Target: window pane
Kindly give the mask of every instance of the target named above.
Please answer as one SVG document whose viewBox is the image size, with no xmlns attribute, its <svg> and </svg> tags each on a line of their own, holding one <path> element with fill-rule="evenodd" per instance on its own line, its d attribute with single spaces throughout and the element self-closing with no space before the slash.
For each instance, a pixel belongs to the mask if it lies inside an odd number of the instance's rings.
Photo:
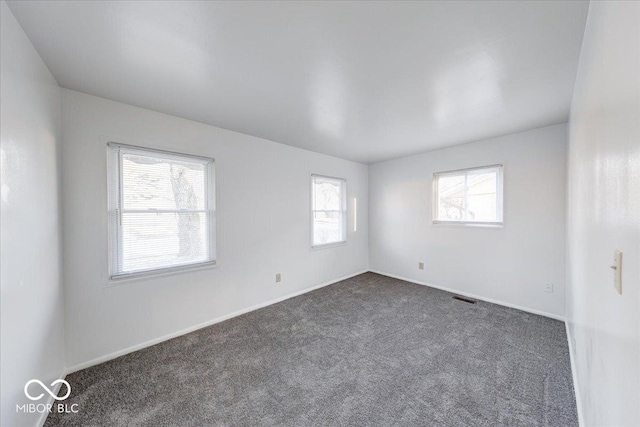
<svg viewBox="0 0 640 427">
<path fill-rule="evenodd" d="M 312 181 L 312 192 L 313 206 L 312 210 L 313 246 L 340 242 L 346 241 L 345 222 L 346 212 L 345 199 L 346 183 L 343 179 L 319 176 L 314 175 Z"/>
<path fill-rule="evenodd" d="M 501 201 L 501 185 L 498 189 L 501 166 L 480 169 L 465 170 L 458 172 L 435 176 L 436 182 L 435 188 L 437 192 L 435 199 L 437 204 L 435 212 L 436 220 L 446 221 L 481 222 L 502 222 Z"/>
<path fill-rule="evenodd" d="M 496 194 L 497 172 L 494 170 L 487 172 L 482 170 L 469 172 L 467 178 L 468 191 L 467 204 L 467 221 L 489 222 L 497 220 L 496 201 Z"/>
<path fill-rule="evenodd" d="M 194 156 L 175 154 L 109 143 L 109 202 L 110 270 L 111 278 L 115 279 L 121 275 L 215 261 L 215 219 L 213 159 L 207 159 Z"/>
<path fill-rule="evenodd" d="M 205 164 L 136 154 L 124 153 L 122 157 L 123 193 L 123 208 L 131 210 L 146 209 L 177 209 L 204 210 L 206 206 L 205 179 L 206 173 Z"/>
<path fill-rule="evenodd" d="M 496 188 L 497 174 L 494 170 L 490 172 L 476 173 L 469 173 L 467 178 L 468 192 L 469 195 L 492 194 L 496 194 Z"/>
<path fill-rule="evenodd" d="M 181 265 L 209 261 L 209 250 L 207 214 L 203 213 L 122 213 L 122 262 L 120 271 L 128 272 L 158 268 L 163 268 Z"/>
<path fill-rule="evenodd" d="M 438 178 L 438 218 L 444 220 L 465 220 L 465 203 L 464 199 L 465 191 L 465 179 L 464 175 L 446 176 L 442 176 Z"/>
<path fill-rule="evenodd" d="M 341 206 L 342 202 L 341 190 L 342 186 L 342 181 L 334 179 L 329 179 L 321 177 L 315 177 L 314 194 L 315 198 L 314 205 L 314 210 L 342 210 Z"/>
<path fill-rule="evenodd" d="M 313 224 L 314 234 L 314 240 L 313 238 L 314 245 L 318 245 L 339 242 L 344 240 L 343 235 L 343 217 L 341 212 L 314 212 Z"/>
<path fill-rule="evenodd" d="M 468 202 L 467 221 L 490 222 L 497 220 L 496 203 L 496 195 L 495 194 L 471 195 L 468 196 Z"/>
</svg>

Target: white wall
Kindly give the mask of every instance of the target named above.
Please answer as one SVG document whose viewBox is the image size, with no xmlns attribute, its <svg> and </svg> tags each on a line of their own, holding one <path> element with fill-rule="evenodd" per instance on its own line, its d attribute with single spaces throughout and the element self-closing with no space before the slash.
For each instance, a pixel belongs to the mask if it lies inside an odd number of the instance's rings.
<svg viewBox="0 0 640 427">
<path fill-rule="evenodd" d="M 442 287 L 468 294 L 560 317 L 564 315 L 565 249 L 565 204 L 566 124 L 548 127 L 370 165 L 370 266 L 372 270 Z M 489 228 L 433 225 L 431 202 L 432 174 L 437 172 L 492 164 L 504 164 L 504 228 Z M 555 293 L 544 293 L 544 283 L 554 283 Z M 417 264 L 425 262 L 425 270 L 419 270 Z"/>
<path fill-rule="evenodd" d="M 575 341 L 575 362 L 585 426 L 640 426 L 640 2 L 591 2 L 575 89 L 570 122 L 568 193 L 568 277 L 567 312 L 570 334 Z M 618 295 L 613 287 L 611 266 L 614 248 L 623 251 L 622 284 L 624 294 Z"/>
<path fill-rule="evenodd" d="M 48 384 L 62 375 L 64 368 L 63 298 L 60 263 L 59 171 L 57 159 L 59 139 L 60 91 L 56 82 L 22 30 L 4 1 L 0 3 L 1 13 L 1 53 L 0 182 L 1 186 L 0 203 L 1 224 L 0 228 L 1 338 L 1 386 L 2 402 L 0 424 L 4 426 L 35 425 L 41 414 L 16 413 L 16 405 L 30 403 L 23 393 L 23 387 L 28 380 L 36 378 Z"/>
<path fill-rule="evenodd" d="M 62 90 L 64 243 L 64 257 L 67 321 L 67 360 L 70 368 L 119 351 L 311 287 L 368 269 L 368 166 L 291 147 L 254 137 L 67 90 Z M 218 220 L 217 267 L 161 277 L 151 277 L 109 286 L 107 256 L 107 202 L 106 141 L 120 142 L 207 156 L 216 158 Z M 311 172 L 347 178 L 350 208 L 354 197 L 358 199 L 358 229 L 353 233 L 353 209 L 349 211 L 348 243 L 344 246 L 310 251 L 310 176 Z M 282 273 L 282 282 L 275 283 L 275 273 Z"/>
</svg>

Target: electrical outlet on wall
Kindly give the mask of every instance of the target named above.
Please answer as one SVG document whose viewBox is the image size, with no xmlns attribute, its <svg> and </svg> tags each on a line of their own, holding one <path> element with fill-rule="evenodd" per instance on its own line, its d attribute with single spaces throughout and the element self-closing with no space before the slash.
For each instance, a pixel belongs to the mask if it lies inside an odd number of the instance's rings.
<svg viewBox="0 0 640 427">
<path fill-rule="evenodd" d="M 424 262 L 419 262 L 418 264 L 418 268 L 421 270 L 424 270 Z"/>
<path fill-rule="evenodd" d="M 553 293 L 554 291 L 554 285 L 551 283 L 546 283 L 545 286 L 545 292 L 549 293 Z"/>
<path fill-rule="evenodd" d="M 278 272 L 275 276 L 275 282 L 281 282 L 281 274 L 279 273 Z"/>
</svg>

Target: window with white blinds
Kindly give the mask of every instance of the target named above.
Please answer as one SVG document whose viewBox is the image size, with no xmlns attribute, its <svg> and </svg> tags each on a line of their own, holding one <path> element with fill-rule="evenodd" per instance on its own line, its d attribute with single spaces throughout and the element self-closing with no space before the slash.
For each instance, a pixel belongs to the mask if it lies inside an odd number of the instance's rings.
<svg viewBox="0 0 640 427">
<path fill-rule="evenodd" d="M 347 237 L 346 228 L 346 218 L 347 214 L 346 201 L 346 180 L 344 179 L 317 175 L 312 175 L 312 247 L 319 247 L 339 243 L 346 242 Z"/>
<path fill-rule="evenodd" d="M 434 224 L 443 223 L 478 225 L 503 225 L 503 172 L 502 164 L 475 168 L 437 173 L 434 174 L 433 187 L 434 200 L 433 219 Z"/>
<path fill-rule="evenodd" d="M 215 247 L 216 224 L 214 163 L 213 159 L 108 143 L 110 263 L 110 277 L 115 279 L 133 275 L 215 263 L 216 252 Z"/>
</svg>

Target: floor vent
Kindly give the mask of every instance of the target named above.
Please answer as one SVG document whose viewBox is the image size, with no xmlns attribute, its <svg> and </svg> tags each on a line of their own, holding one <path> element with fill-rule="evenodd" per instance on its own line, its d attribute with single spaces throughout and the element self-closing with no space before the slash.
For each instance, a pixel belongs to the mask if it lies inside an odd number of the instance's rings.
<svg viewBox="0 0 640 427">
<path fill-rule="evenodd" d="M 461 296 L 455 295 L 454 294 L 453 299 L 454 299 L 458 300 L 472 304 L 475 304 L 476 302 L 476 300 L 475 300 Z"/>
</svg>

